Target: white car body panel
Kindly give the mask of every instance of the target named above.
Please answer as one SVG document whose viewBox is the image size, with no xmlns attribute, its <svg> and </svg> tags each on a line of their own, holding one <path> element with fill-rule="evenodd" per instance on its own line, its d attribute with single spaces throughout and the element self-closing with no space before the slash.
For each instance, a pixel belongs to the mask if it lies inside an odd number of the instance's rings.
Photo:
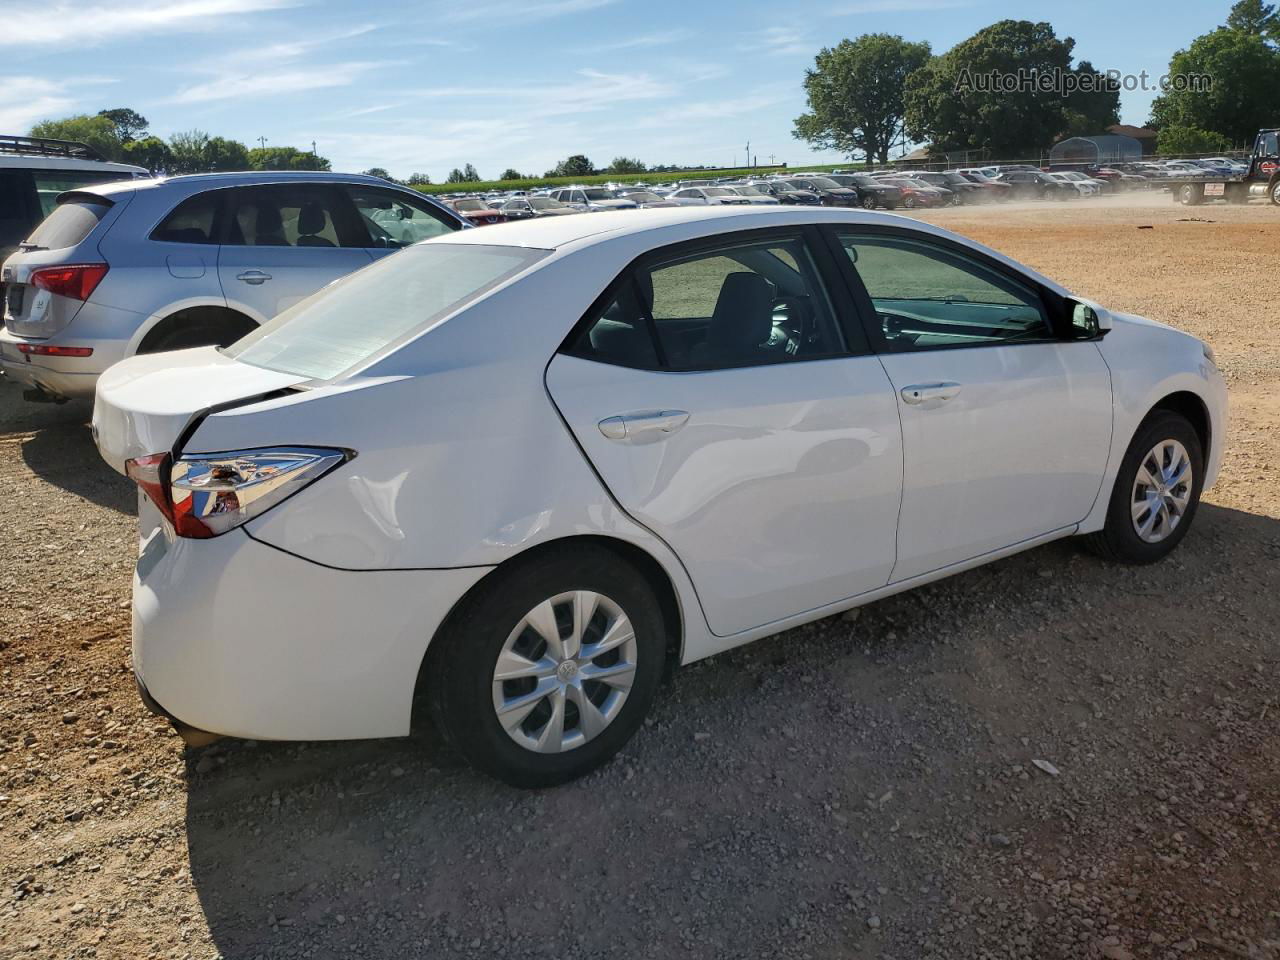
<svg viewBox="0 0 1280 960">
<path fill-rule="evenodd" d="M 186 454 L 296 443 L 350 448 L 357 456 L 243 527 L 209 540 L 174 540 L 141 566 L 135 586 L 135 664 L 151 695 L 185 722 L 213 731 L 265 738 L 377 736 L 408 732 L 414 680 L 433 634 L 455 603 L 488 572 L 536 547 L 578 536 L 605 538 L 646 554 L 669 579 L 681 622 L 681 661 L 685 663 L 1072 533 L 1100 528 L 1119 460 L 1140 420 L 1169 392 L 1192 392 L 1209 411 L 1213 435 L 1206 480 L 1217 474 L 1225 422 L 1225 387 L 1197 339 L 1146 320 L 1102 314 L 1110 331 L 1102 341 L 851 357 L 693 374 L 648 373 L 557 355 L 570 329 L 627 263 L 659 246 L 744 230 L 800 224 L 899 224 L 926 236 L 955 236 L 913 220 L 855 210 L 743 207 L 661 209 L 529 220 L 490 231 L 468 230 L 425 243 L 519 245 L 551 251 L 540 262 L 344 378 L 320 384 L 235 361 L 210 348 L 129 358 L 100 379 L 93 426 L 102 453 L 117 471 L 128 457 L 169 450 L 190 426 Z M 595 425 L 604 417 L 655 406 L 689 410 L 687 426 L 656 443 L 633 446 L 606 440 Z M 924 377 L 964 381 L 958 405 L 909 413 L 896 396 L 902 382 Z M 899 525 L 897 505 L 926 517 L 932 496 L 961 520 L 946 527 L 951 543 L 933 543 L 915 515 Z M 1031 503 L 1014 476 L 1033 476 L 1035 522 L 1006 514 Z M 983 251 L 1060 295 L 1063 288 L 998 254 Z M 1033 390 L 1035 373 L 1059 375 L 1062 389 Z"/>
<path fill-rule="evenodd" d="M 900 404 L 904 451 L 904 491 L 893 580 L 907 579 L 1015 543 L 1074 525 L 1087 517 L 1095 501 L 1111 445 L 1111 378 L 1094 342 L 1061 342 L 895 353 L 881 357 L 896 391 L 915 384 L 947 382 L 960 386 L 956 397 L 939 406 Z"/>
<path fill-rule="evenodd" d="M 629 369 L 558 355 L 547 370 L 548 389 L 592 464 L 623 508 L 667 543 L 687 567 L 714 634 L 729 635 L 814 609 L 886 584 L 891 570 L 903 471 L 897 406 L 878 358 L 869 356 L 689 373 L 670 373 Z M 596 425 L 605 418 L 650 410 L 688 411 L 688 421 L 670 435 L 648 434 L 631 441 L 607 439 Z"/>
</svg>

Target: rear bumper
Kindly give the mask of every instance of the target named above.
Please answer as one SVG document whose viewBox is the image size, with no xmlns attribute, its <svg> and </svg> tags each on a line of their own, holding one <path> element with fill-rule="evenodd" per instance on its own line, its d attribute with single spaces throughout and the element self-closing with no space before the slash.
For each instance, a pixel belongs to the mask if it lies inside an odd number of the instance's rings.
<svg viewBox="0 0 1280 960">
<path fill-rule="evenodd" d="M 71 399 L 92 399 L 97 379 L 101 372 L 125 356 L 127 340 L 86 339 L 75 335 L 75 323 L 61 333 L 48 339 L 36 339 L 17 336 L 7 328 L 0 328 L 0 372 L 24 386 L 41 389 L 48 393 Z M 89 347 L 94 351 L 90 357 L 61 357 L 35 356 L 22 353 L 19 345 Z"/>
<path fill-rule="evenodd" d="M 258 542 L 239 529 L 209 540 L 168 539 L 158 527 L 144 537 L 133 587 L 133 670 L 151 703 L 163 704 L 162 713 L 200 731 L 259 739 L 350 739 L 403 735 L 409 733 L 415 684 L 428 643 L 455 602 L 491 568 L 354 572 L 324 567 Z"/>
</svg>

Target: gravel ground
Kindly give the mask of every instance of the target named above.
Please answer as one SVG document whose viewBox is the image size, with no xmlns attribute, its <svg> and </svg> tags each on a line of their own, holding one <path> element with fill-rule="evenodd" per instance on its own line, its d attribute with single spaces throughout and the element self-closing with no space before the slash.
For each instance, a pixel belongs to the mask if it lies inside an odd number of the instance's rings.
<svg viewBox="0 0 1280 960">
<path fill-rule="evenodd" d="M 1276 339 L 1280 216 L 1268 206 L 1183 208 L 1148 199 L 936 212 L 927 218 L 975 237 L 1112 306 L 1170 321 L 1210 339 L 1231 382 L 1233 415 L 1225 471 L 1177 555 L 1154 568 L 1113 567 L 1061 542 L 759 643 L 679 672 L 623 758 L 565 789 L 519 793 L 469 772 L 427 730 L 407 740 L 289 745 L 230 741 L 192 752 L 137 703 L 128 667 L 128 589 L 134 550 L 133 492 L 95 457 L 83 408 L 24 405 L 13 386 L 0 386 L 0 587 L 6 600 L 0 634 L 0 957 L 472 957 L 1095 958 L 1280 957 L 1280 494 L 1280 340 Z"/>
</svg>

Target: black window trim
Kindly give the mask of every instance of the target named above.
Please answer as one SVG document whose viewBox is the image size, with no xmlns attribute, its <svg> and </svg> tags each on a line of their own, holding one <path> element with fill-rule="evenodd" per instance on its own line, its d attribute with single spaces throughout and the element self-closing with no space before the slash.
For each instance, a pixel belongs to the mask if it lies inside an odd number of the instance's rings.
<svg viewBox="0 0 1280 960">
<path fill-rule="evenodd" d="M 889 354 L 1044 345 L 1050 343 L 1091 342 L 1072 335 L 1070 323 L 1070 301 L 1031 277 L 980 251 L 949 238 L 907 228 L 874 224 L 825 224 L 820 228 L 830 254 L 836 259 L 840 276 L 856 306 L 856 314 L 872 351 L 878 354 Z M 901 239 L 938 247 L 953 256 L 970 261 L 1037 295 L 1043 318 L 1050 331 L 1051 337 L 1031 340 L 996 340 L 920 346 L 893 346 L 885 338 L 870 297 L 854 264 L 846 254 L 840 241 L 840 235 L 850 233 Z"/>
<path fill-rule="evenodd" d="M 633 259 L 615 276 L 574 325 L 557 349 L 557 353 L 608 365 L 667 374 L 701 373 L 761 366 L 774 366 L 873 355 L 861 318 L 843 275 L 843 269 L 816 225 L 800 224 L 786 227 L 770 227 L 723 233 L 670 244 L 647 251 Z M 624 284 L 634 284 L 637 270 L 665 262 L 685 260 L 702 252 L 710 253 L 729 247 L 758 245 L 763 242 L 801 240 L 808 252 L 832 307 L 836 330 L 843 342 L 842 349 L 781 362 L 766 360 L 758 364 L 736 364 L 730 367 L 672 368 L 667 364 L 654 319 L 649 315 L 646 326 L 660 366 L 635 365 L 603 360 L 577 348 L 589 330 L 620 294 Z M 639 291 L 633 288 L 630 295 L 639 298 Z"/>
</svg>

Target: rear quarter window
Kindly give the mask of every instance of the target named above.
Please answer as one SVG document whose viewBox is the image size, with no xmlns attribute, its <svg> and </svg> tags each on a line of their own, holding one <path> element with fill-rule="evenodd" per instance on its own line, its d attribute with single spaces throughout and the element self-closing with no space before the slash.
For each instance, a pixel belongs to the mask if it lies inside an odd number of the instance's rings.
<svg viewBox="0 0 1280 960">
<path fill-rule="evenodd" d="M 371 360 L 471 302 L 547 255 L 547 251 L 529 248 L 467 244 L 427 243 L 408 247 L 345 278 L 282 313 L 226 350 L 227 355 L 249 364 L 319 380 L 330 380 Z"/>
<path fill-rule="evenodd" d="M 34 246 L 52 250 L 71 248 L 86 239 L 113 205 L 107 200 L 93 200 L 79 197 L 61 203 L 39 224 L 25 242 Z"/>
</svg>

